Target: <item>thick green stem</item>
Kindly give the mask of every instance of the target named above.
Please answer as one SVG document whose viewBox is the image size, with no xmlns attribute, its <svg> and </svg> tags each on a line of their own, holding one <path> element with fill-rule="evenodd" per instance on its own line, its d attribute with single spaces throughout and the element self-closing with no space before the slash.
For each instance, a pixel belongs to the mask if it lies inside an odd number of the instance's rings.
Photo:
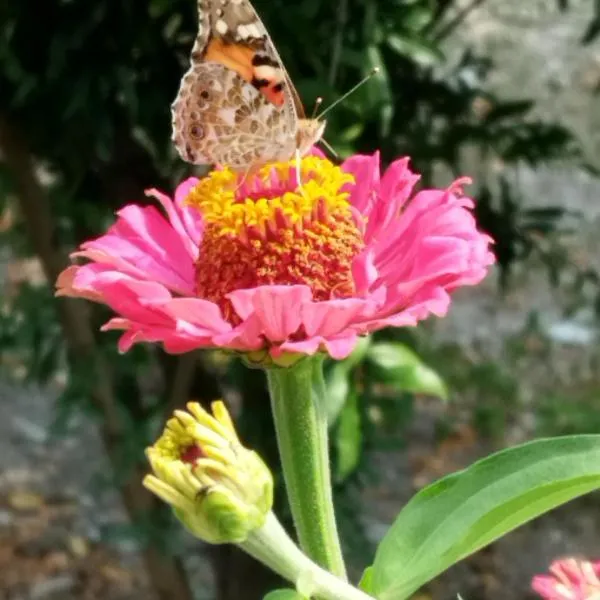
<svg viewBox="0 0 600 600">
<path fill-rule="evenodd" d="M 327 419 L 322 371 L 322 356 L 301 361 L 293 367 L 268 369 L 267 373 L 279 449 L 288 496 L 295 525 L 301 547 L 308 556 L 324 568 L 343 579 L 347 578 L 336 526 L 332 495 L 328 441 Z"/>
<path fill-rule="evenodd" d="M 316 597 L 323 600 L 373 600 L 370 596 L 321 568 L 304 555 L 289 537 L 272 512 L 268 515 L 264 527 L 253 531 L 245 542 L 238 544 L 242 549 L 292 583 L 302 595 L 309 597 Z"/>
</svg>

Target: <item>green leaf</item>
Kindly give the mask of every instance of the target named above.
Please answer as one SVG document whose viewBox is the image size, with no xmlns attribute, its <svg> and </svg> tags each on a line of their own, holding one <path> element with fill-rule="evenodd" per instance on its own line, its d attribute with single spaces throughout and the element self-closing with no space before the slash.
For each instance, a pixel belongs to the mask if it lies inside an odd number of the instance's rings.
<svg viewBox="0 0 600 600">
<path fill-rule="evenodd" d="M 426 365 L 422 361 L 413 351 L 403 344 L 391 342 L 371 344 L 366 357 L 374 376 L 384 383 L 394 386 L 398 391 L 429 395 L 445 400 L 448 398 L 448 390 L 442 378 L 432 369 Z"/>
<path fill-rule="evenodd" d="M 305 600 L 305 597 L 299 594 L 295 590 L 289 589 L 283 589 L 279 590 L 275 590 L 269 593 L 265 596 L 263 600 Z"/>
<path fill-rule="evenodd" d="M 345 359 L 341 361 L 335 361 L 332 366 L 328 369 L 325 377 L 327 389 L 327 396 L 326 409 L 329 427 L 330 427 L 337 419 L 346 402 L 351 386 L 352 369 L 361 363 L 371 343 L 371 337 L 366 337 L 360 339 L 354 351 Z"/>
<path fill-rule="evenodd" d="M 358 395 L 354 389 L 349 395 L 343 408 L 340 414 L 339 423 L 335 435 L 335 445 L 337 452 L 337 456 L 335 478 L 337 483 L 343 482 L 346 478 L 354 472 L 359 462 L 361 454 L 363 441 L 361 416 L 358 405 Z"/>
<path fill-rule="evenodd" d="M 387 37 L 385 41 L 389 47 L 400 55 L 411 59 L 422 66 L 431 66 L 439 63 L 443 57 L 439 49 L 429 45 L 421 39 L 406 37 L 400 35 L 392 34 Z"/>
<path fill-rule="evenodd" d="M 426 26 L 430 24 L 434 16 L 431 6 L 424 6 L 418 3 L 414 3 L 417 4 L 407 11 L 399 12 L 402 17 L 402 25 L 408 30 L 416 34 L 420 34 Z"/>
<path fill-rule="evenodd" d="M 326 409 L 329 427 L 338 419 L 338 418 L 346 402 L 351 386 L 351 375 L 347 367 L 342 361 L 333 365 L 327 374 L 326 378 L 327 394 Z"/>
<path fill-rule="evenodd" d="M 364 123 L 357 122 L 340 132 L 339 137 L 341 141 L 346 143 L 354 141 L 359 138 L 362 134 L 364 130 Z"/>
<path fill-rule="evenodd" d="M 359 583 L 358 587 L 362 590 L 368 594 L 371 594 L 372 590 L 372 585 L 373 567 L 367 567 L 364 572 Z"/>
<path fill-rule="evenodd" d="M 600 488 L 600 435 L 586 435 L 538 440 L 494 454 L 421 490 L 401 512 L 379 546 L 372 569 L 372 593 L 380 600 L 403 600 L 431 579 L 452 565 L 526 522 L 574 498 Z"/>
<path fill-rule="evenodd" d="M 371 69 L 377 67 L 379 70 L 377 74 L 372 77 L 369 83 L 368 89 L 371 95 L 371 104 L 380 106 L 379 130 L 382 137 L 386 138 L 389 134 L 394 115 L 394 101 L 392 89 L 392 80 L 387 69 L 379 48 L 374 44 L 368 47 L 366 51 L 367 64 Z"/>
</svg>

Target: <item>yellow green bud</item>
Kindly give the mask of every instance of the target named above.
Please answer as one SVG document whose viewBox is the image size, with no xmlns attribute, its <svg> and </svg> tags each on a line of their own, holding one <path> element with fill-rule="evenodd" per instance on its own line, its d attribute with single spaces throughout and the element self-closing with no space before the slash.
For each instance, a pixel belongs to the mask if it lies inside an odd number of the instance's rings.
<svg viewBox="0 0 600 600">
<path fill-rule="evenodd" d="M 144 486 L 172 506 L 177 517 L 195 536 L 210 543 L 239 543 L 246 540 L 249 533 L 263 525 L 273 503 L 273 481 L 271 472 L 257 454 L 241 445 L 230 416 L 222 401 L 212 403 L 212 416 L 196 402 L 187 403 L 188 412 L 178 409 L 167 423 L 161 437 L 145 451 L 154 474 L 144 477 Z"/>
</svg>

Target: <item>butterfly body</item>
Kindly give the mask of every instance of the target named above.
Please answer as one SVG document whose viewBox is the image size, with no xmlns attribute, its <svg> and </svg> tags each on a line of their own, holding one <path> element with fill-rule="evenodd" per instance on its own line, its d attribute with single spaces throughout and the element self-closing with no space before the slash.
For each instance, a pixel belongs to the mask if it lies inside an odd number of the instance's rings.
<svg viewBox="0 0 600 600">
<path fill-rule="evenodd" d="M 297 152 L 304 155 L 323 133 L 325 122 L 314 119 L 305 119 L 303 109 L 297 93 L 265 28 L 248 0 L 199 0 L 199 32 L 192 51 L 190 68 L 183 77 L 178 94 L 172 106 L 173 128 L 173 140 L 178 151 L 183 159 L 194 164 L 221 164 L 240 171 L 248 171 L 268 162 L 290 160 Z"/>
</svg>

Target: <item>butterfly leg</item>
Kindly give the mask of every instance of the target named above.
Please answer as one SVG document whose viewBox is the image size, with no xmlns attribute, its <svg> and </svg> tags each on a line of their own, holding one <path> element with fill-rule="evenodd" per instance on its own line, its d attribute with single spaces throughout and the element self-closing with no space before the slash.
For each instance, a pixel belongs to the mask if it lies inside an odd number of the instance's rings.
<svg viewBox="0 0 600 600">
<path fill-rule="evenodd" d="M 255 164 L 251 164 L 244 172 L 235 190 L 236 193 L 242 188 L 248 179 L 250 177 L 254 175 L 258 172 L 260 167 L 259 163 Z"/>
<path fill-rule="evenodd" d="M 301 175 L 301 157 L 300 150 L 297 148 L 295 152 L 295 163 L 296 171 L 297 185 L 298 189 L 302 195 L 306 194 L 302 186 Z"/>
<path fill-rule="evenodd" d="M 250 170 L 251 169 L 247 169 L 243 174 L 236 187 L 235 191 L 236 193 L 242 188 L 246 181 L 248 177 Z"/>
</svg>

